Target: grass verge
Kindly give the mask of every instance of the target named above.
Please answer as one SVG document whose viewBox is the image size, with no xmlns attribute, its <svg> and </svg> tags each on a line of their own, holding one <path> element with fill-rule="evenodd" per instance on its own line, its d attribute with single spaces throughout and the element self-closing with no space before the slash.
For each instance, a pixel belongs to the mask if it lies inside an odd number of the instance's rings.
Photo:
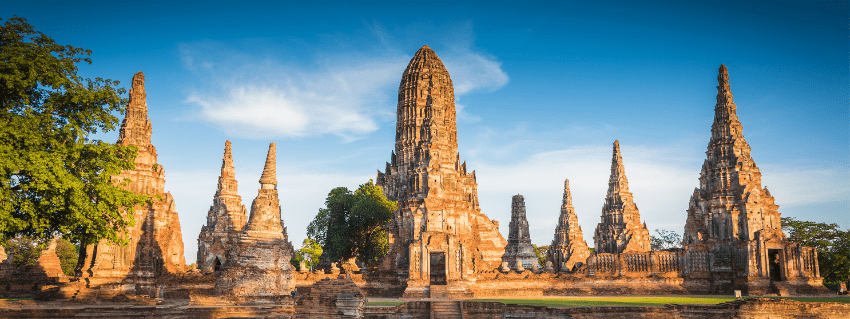
<svg viewBox="0 0 850 319">
<path fill-rule="evenodd" d="M 573 297 L 571 298 L 553 298 L 531 299 L 480 299 L 475 301 L 494 301 L 506 304 L 547 306 L 556 307 L 589 307 L 612 306 L 638 306 L 642 307 L 651 306 L 663 306 L 667 304 L 717 304 L 736 300 L 732 297 Z M 833 302 L 850 303 L 850 298 L 842 297 L 774 297 L 806 302 Z"/>
</svg>

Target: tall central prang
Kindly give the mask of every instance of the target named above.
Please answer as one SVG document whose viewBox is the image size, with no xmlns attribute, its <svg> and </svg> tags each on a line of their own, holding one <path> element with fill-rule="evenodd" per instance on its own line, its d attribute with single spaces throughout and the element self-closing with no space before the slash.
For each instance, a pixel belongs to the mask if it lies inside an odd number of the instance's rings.
<svg viewBox="0 0 850 319">
<path fill-rule="evenodd" d="M 408 283 L 405 296 L 413 297 L 439 294 L 443 291 L 451 295 L 463 295 L 469 291 L 463 282 L 468 274 L 495 268 L 499 265 L 506 242 L 499 232 L 497 223 L 481 213 L 478 205 L 476 176 L 474 171 L 468 174 L 465 162 L 461 163 L 458 153 L 456 117 L 453 85 L 447 69 L 437 55 L 426 45 L 419 49 L 409 63 L 401 79 L 398 95 L 397 122 L 395 149 L 384 173 L 378 172 L 376 184 L 382 187 L 388 199 L 400 203 L 389 226 L 390 252 L 382 264 L 383 270 L 396 270 Z"/>
</svg>

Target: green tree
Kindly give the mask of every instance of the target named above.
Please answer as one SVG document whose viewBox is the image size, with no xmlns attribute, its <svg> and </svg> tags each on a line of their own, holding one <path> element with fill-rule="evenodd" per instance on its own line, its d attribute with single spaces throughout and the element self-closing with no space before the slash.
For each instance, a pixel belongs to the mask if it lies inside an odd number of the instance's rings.
<svg viewBox="0 0 850 319">
<path fill-rule="evenodd" d="M 650 241 L 652 251 L 658 251 L 666 249 L 681 248 L 682 239 L 681 235 L 673 231 L 655 229 L 656 233 L 658 233 L 658 236 L 651 236 Z"/>
<path fill-rule="evenodd" d="M 397 207 L 397 203 L 386 199 L 381 188 L 376 186 L 371 180 L 353 192 L 344 187 L 333 188 L 329 193 L 325 203 L 326 208 L 321 208 L 315 218 L 308 226 L 307 236 L 312 239 L 323 248 L 323 253 L 331 260 L 335 261 L 357 257 L 366 262 L 375 261 L 387 254 L 388 235 L 384 226 L 390 221 L 393 212 Z"/>
<path fill-rule="evenodd" d="M 56 253 L 60 261 L 60 265 L 65 275 L 70 276 L 74 276 L 76 267 L 78 262 L 79 247 L 75 245 L 69 241 L 61 237 L 57 239 Z"/>
<path fill-rule="evenodd" d="M 825 283 L 832 284 L 836 284 L 843 281 L 847 281 L 850 276 L 850 234 L 850 228 L 843 230 L 836 224 L 819 223 L 808 221 L 799 221 L 792 217 L 781 217 L 782 227 L 789 241 L 799 243 L 805 246 L 817 249 L 820 273 L 823 278 Z"/>
<path fill-rule="evenodd" d="M 537 247 L 539 246 L 532 244 L 535 253 L 538 259 L 538 263 L 539 267 L 545 267 L 546 261 L 546 254 L 550 246 L 546 245 Z"/>
<path fill-rule="evenodd" d="M 119 96 L 126 91 L 117 87 L 119 81 L 83 78 L 77 75 L 77 64 L 81 62 L 91 63 L 90 51 L 67 45 L 60 45 L 28 24 L 24 18 L 12 17 L 0 26 L 0 92 L 0 243 L 7 244 L 9 239 L 24 235 L 44 243 L 58 234 L 74 243 L 92 244 L 104 239 L 118 243 L 126 242 L 122 231 L 135 223 L 131 216 L 135 205 L 144 203 L 149 197 L 130 192 L 120 187 L 128 181 L 113 181 L 111 177 L 124 169 L 134 169 L 135 147 L 123 147 L 97 140 L 90 140 L 89 136 L 99 130 L 105 132 L 116 128 L 119 119 L 112 114 L 125 111 L 127 101 Z"/>
<path fill-rule="evenodd" d="M 27 236 L 17 236 L 7 240 L 4 246 L 6 254 L 12 254 L 12 262 L 16 268 L 21 269 L 32 266 L 35 266 L 40 255 L 47 247 L 48 242 L 39 241 Z"/>
<path fill-rule="evenodd" d="M 322 246 L 314 240 L 310 238 L 308 238 L 303 241 L 302 247 L 299 250 L 295 252 L 296 256 L 291 260 L 292 265 L 296 267 L 300 267 L 300 263 L 304 262 L 306 267 L 307 267 L 311 270 L 315 269 L 319 263 L 319 259 L 323 253 Z"/>
</svg>

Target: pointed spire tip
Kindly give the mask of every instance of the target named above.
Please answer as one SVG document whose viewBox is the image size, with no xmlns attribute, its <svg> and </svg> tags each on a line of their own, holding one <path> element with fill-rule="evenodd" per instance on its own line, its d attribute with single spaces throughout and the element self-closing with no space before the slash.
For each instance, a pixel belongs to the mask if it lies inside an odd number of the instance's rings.
<svg viewBox="0 0 850 319">
<path fill-rule="evenodd" d="M 266 184 L 277 185 L 276 178 L 276 145 L 273 141 L 269 146 L 269 149 L 263 173 L 260 179 L 260 184 Z"/>
</svg>

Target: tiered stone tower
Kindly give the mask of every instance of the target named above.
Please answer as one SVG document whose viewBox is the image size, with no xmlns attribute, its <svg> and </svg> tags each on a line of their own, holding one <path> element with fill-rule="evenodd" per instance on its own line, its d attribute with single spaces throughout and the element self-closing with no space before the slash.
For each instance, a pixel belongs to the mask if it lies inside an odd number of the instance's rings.
<svg viewBox="0 0 850 319">
<path fill-rule="evenodd" d="M 516 195 L 512 197 L 511 220 L 509 226 L 509 236 L 503 257 L 501 262 L 507 262 L 509 267 L 516 270 L 527 269 L 531 269 L 538 260 L 531 242 L 526 214 L 526 209 L 523 195 Z"/>
<path fill-rule="evenodd" d="M 428 46 L 423 46 L 416 53 L 405 70 L 399 87 L 395 149 L 384 173 L 378 172 L 376 184 L 381 187 L 389 200 L 398 201 L 399 209 L 395 212 L 389 227 L 390 252 L 381 265 L 381 269 L 396 271 L 407 283 L 406 296 L 421 297 L 440 288 L 429 289 L 428 285 L 443 285 L 447 283 L 454 292 L 468 291 L 462 281 L 473 272 L 491 270 L 499 266 L 506 242 L 499 232 L 497 223 L 479 211 L 475 171 L 468 173 L 466 164 L 459 161 L 453 85 L 448 72 L 442 62 Z"/>
<path fill-rule="evenodd" d="M 633 195 L 630 193 L 622 159 L 619 142 L 615 140 L 613 150 L 613 156 L 608 191 L 602 211 L 601 220 L 596 229 L 594 238 L 595 246 L 595 253 L 610 253 L 614 254 L 626 252 L 643 252 L 651 250 L 649 232 L 645 224 L 641 224 L 639 211 L 633 200 Z"/>
<path fill-rule="evenodd" d="M 574 266 L 584 264 L 590 255 L 589 249 L 585 240 L 574 209 L 570 191 L 569 180 L 565 180 L 562 206 L 558 224 L 555 230 L 554 238 L 547 251 L 547 260 L 552 263 L 553 270 L 560 271 L 571 271 Z"/>
<path fill-rule="evenodd" d="M 138 147 L 138 154 L 135 161 L 135 169 L 124 171 L 112 179 L 117 180 L 131 179 L 127 189 L 135 193 L 149 195 L 154 198 L 154 203 L 138 206 L 134 212 L 135 226 L 128 229 L 129 242 L 125 247 L 104 242 L 81 249 L 78 271 L 90 283 L 119 281 L 129 276 L 140 278 L 150 278 L 158 276 L 164 272 L 177 273 L 185 270 L 184 248 L 179 220 L 172 195 L 164 190 L 164 168 L 157 163 L 156 148 L 151 144 L 152 126 L 148 117 L 143 72 L 138 72 L 133 76 L 128 107 L 119 132 L 118 145 L 127 146 L 132 145 Z"/>
<path fill-rule="evenodd" d="M 698 244 L 716 240 L 748 240 L 755 239 L 755 233 L 764 230 L 764 234 L 768 233 L 784 240 L 778 208 L 768 190 L 761 185 L 761 173 L 751 156 L 751 150 L 742 133 L 743 128 L 736 113 L 736 109 L 728 80 L 729 76 L 725 65 L 720 66 L 718 78 L 718 90 L 714 121 L 711 130 L 712 135 L 706 153 L 707 157 L 702 167 L 699 180 L 699 187 L 695 189 L 690 202 L 683 241 L 685 245 Z"/>
<path fill-rule="evenodd" d="M 690 259 L 706 260 L 702 267 L 688 266 L 685 271 L 689 278 L 703 278 L 720 291 L 732 289 L 732 287 L 721 287 L 720 283 L 726 283 L 751 294 L 774 293 L 793 288 L 816 292 L 823 289 L 817 266 L 816 250 L 787 241 L 781 229 L 780 213 L 768 189 L 761 184 L 761 173 L 751 156 L 751 150 L 743 135 L 730 88 L 727 68 L 722 64 L 719 69 L 715 114 L 705 160 L 699 178 L 699 187 L 695 189 L 690 201 L 683 239 L 683 243 Z"/>
<path fill-rule="evenodd" d="M 225 261 L 226 250 L 238 237 L 247 221 L 247 210 L 242 204 L 241 197 L 238 193 L 238 186 L 235 175 L 230 141 L 226 141 L 221 171 L 216 192 L 213 199 L 213 203 L 208 212 L 206 225 L 202 227 L 198 240 L 197 265 L 198 269 L 205 272 L 210 271 L 218 271 Z"/>
<path fill-rule="evenodd" d="M 227 250 L 221 274 L 214 285 L 217 294 L 239 297 L 271 297 L 289 294 L 295 287 L 294 271 L 289 261 L 294 255 L 292 245 L 288 240 L 281 218 L 276 179 L 276 154 L 275 143 L 271 143 L 269 149 L 263 173 L 259 181 L 262 186 L 252 204 L 250 218 L 237 239 Z"/>
</svg>

